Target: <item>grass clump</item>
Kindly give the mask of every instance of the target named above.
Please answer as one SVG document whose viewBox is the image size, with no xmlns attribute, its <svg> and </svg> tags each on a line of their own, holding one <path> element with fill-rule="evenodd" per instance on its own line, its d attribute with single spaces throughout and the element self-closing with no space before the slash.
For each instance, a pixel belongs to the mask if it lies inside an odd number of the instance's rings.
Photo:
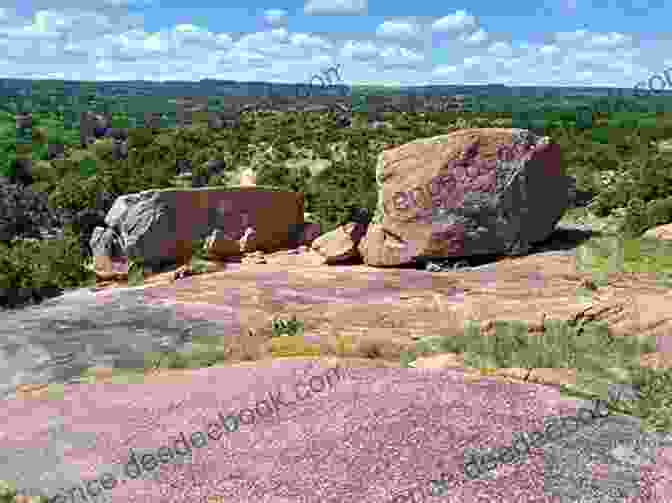
<svg viewBox="0 0 672 503">
<path fill-rule="evenodd" d="M 308 343 L 303 336 L 288 335 L 283 337 L 270 339 L 271 346 L 270 350 L 273 357 L 317 357 L 321 355 L 321 348 L 317 345 Z"/>
<path fill-rule="evenodd" d="M 640 398 L 631 407 L 631 414 L 645 419 L 647 429 L 658 432 L 672 432 L 672 371 L 668 369 L 653 369 L 646 367 L 633 367 L 631 371 L 633 384 L 639 390 Z"/>
<path fill-rule="evenodd" d="M 628 407 L 616 406 L 615 410 L 642 418 L 646 428 L 656 431 L 669 431 L 672 427 L 672 371 L 668 369 L 661 371 L 641 367 L 639 363 L 641 355 L 656 352 L 656 341 L 654 337 L 629 336 L 612 336 L 606 322 L 574 322 L 559 320 L 545 320 L 543 334 L 530 334 L 527 325 L 521 322 L 497 321 L 494 325 L 494 335 L 482 335 L 478 322 L 467 322 L 463 333 L 456 336 L 436 336 L 420 339 L 413 350 L 405 352 L 401 358 L 401 367 L 414 367 L 415 360 L 420 356 L 442 353 L 464 354 L 465 365 L 480 369 L 484 376 L 498 368 L 564 368 L 577 370 L 577 386 L 562 386 L 563 391 L 572 396 L 605 398 L 609 383 L 629 384 L 639 389 L 642 398 Z"/>
<path fill-rule="evenodd" d="M 336 340 L 335 351 L 338 356 L 345 356 L 353 354 L 355 351 L 355 344 L 354 337 L 350 335 L 337 335 Z"/>
<path fill-rule="evenodd" d="M 215 365 L 226 361 L 230 355 L 230 350 L 224 342 L 221 336 L 195 336 L 190 338 L 189 343 L 190 348 L 189 352 L 153 352 L 145 354 L 145 362 L 143 371 L 162 369 L 193 369 L 211 367 Z"/>
<path fill-rule="evenodd" d="M 318 345 L 309 343 L 303 335 L 304 331 L 304 324 L 294 316 L 288 320 L 284 320 L 276 317 L 272 322 L 272 331 L 270 345 L 270 352 L 275 357 L 295 357 L 299 356 L 314 357 L 319 356 L 323 353 Z"/>
<path fill-rule="evenodd" d="M 240 336 L 237 341 L 226 342 L 223 337 L 215 336 L 198 336 L 189 338 L 189 351 L 173 352 L 152 352 L 145 355 L 144 368 L 139 372 L 161 369 L 193 369 L 209 367 L 236 359 L 236 355 L 242 360 L 255 360 L 261 358 L 263 351 L 247 351 L 244 346 L 253 345 L 260 346 L 264 342 L 263 337 L 258 337 L 250 330 L 246 337 Z M 289 320 L 274 319 L 271 326 L 270 353 L 276 357 L 299 356 L 319 356 L 321 351 L 318 345 L 308 343 L 303 336 L 303 323 L 294 316 Z"/>
<path fill-rule="evenodd" d="M 284 320 L 277 318 L 272 321 L 272 336 L 275 337 L 288 336 L 303 335 L 304 328 L 303 323 L 298 320 L 294 315 L 290 320 Z"/>
</svg>

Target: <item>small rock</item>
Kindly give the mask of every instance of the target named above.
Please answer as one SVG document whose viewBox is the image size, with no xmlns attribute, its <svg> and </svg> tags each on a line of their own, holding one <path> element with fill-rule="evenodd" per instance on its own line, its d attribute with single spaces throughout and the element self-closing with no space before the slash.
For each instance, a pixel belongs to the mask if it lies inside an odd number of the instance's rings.
<svg viewBox="0 0 672 503">
<path fill-rule="evenodd" d="M 174 280 L 176 280 L 181 279 L 185 277 L 194 275 L 194 273 L 192 269 L 189 265 L 183 265 L 178 268 L 174 273 Z"/>
<path fill-rule="evenodd" d="M 245 253 L 250 252 L 254 250 L 256 246 L 256 230 L 252 227 L 247 227 L 242 238 L 239 240 L 239 244 L 241 253 Z"/>
<path fill-rule="evenodd" d="M 324 257 L 327 264 L 337 263 L 355 258 L 358 254 L 357 248 L 360 241 L 366 233 L 366 225 L 363 224 L 350 222 L 333 230 L 319 237 L 312 243 L 311 248 Z"/>
<path fill-rule="evenodd" d="M 645 232 L 642 237 L 646 239 L 672 240 L 672 223 L 670 223 L 665 225 L 661 225 L 650 229 Z"/>
<path fill-rule="evenodd" d="M 241 262 L 245 264 L 266 264 L 267 262 L 264 253 L 261 251 L 254 251 L 256 252 L 247 253 L 243 256 Z"/>
</svg>

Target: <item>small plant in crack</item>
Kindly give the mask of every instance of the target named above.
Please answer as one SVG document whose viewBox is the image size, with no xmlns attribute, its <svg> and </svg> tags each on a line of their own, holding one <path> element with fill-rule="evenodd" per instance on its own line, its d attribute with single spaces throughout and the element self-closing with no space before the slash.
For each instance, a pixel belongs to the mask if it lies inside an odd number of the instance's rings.
<svg viewBox="0 0 672 503">
<path fill-rule="evenodd" d="M 208 258 L 208 254 L 206 248 L 206 239 L 202 238 L 203 239 L 192 240 L 191 247 L 192 245 L 192 259 L 194 259 L 202 261 L 206 261 Z"/>
<path fill-rule="evenodd" d="M 292 316 L 291 320 L 285 320 L 277 318 L 272 321 L 272 337 L 288 336 L 301 335 L 304 329 L 303 322 L 297 320 L 296 316 Z"/>
<path fill-rule="evenodd" d="M 133 257 L 129 259 L 128 280 L 129 286 L 138 286 L 143 284 L 144 280 L 145 265 L 142 257 Z"/>
<path fill-rule="evenodd" d="M 5 481 L 0 481 L 0 503 L 16 503 L 20 502 L 29 503 L 46 503 L 50 500 L 45 496 L 30 497 L 19 494 L 17 490 L 9 483 Z"/>
</svg>

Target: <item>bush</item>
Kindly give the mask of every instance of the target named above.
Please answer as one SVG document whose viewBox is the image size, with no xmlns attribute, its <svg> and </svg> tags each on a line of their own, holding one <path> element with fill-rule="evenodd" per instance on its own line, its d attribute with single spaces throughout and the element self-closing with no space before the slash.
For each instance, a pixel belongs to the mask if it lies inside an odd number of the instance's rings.
<svg viewBox="0 0 672 503">
<path fill-rule="evenodd" d="M 85 262 L 80 252 L 79 235 L 69 227 L 65 227 L 63 239 L 38 241 L 14 241 L 9 244 L 0 244 L 0 287 L 4 293 L 4 297 L 0 297 L 0 306 L 16 307 L 31 298 L 37 302 L 49 296 L 48 292 L 59 291 L 95 284 L 95 274 L 85 267 Z"/>
<path fill-rule="evenodd" d="M 648 228 L 666 224 L 672 222 L 672 196 L 662 199 L 651 201 L 647 206 L 647 210 L 646 210 L 648 221 Z"/>
<path fill-rule="evenodd" d="M 635 198 L 629 201 L 625 218 L 620 228 L 620 232 L 629 237 L 636 237 L 642 234 L 647 229 L 672 222 L 672 196 L 664 199 L 655 200 L 645 203 L 641 198 Z"/>
<path fill-rule="evenodd" d="M 33 191 L 32 188 L 21 185 L 9 184 L 0 184 L 0 242 L 7 244 L 13 239 L 22 237 L 31 238 L 40 238 L 40 229 L 53 227 L 58 224 L 56 213 L 49 207 L 47 195 Z"/>
<path fill-rule="evenodd" d="M 53 208 L 59 208 L 76 212 L 94 206 L 96 195 L 100 188 L 100 179 L 95 175 L 88 177 L 83 177 L 80 173 L 70 172 L 65 174 L 58 184 L 49 195 L 49 205 Z"/>
<path fill-rule="evenodd" d="M 672 193 L 672 161 L 663 154 L 653 152 L 649 149 L 642 148 L 632 152 L 624 160 L 611 162 L 615 165 L 617 176 L 605 186 L 601 186 L 597 183 L 592 183 L 598 193 L 596 197 L 591 204 L 590 209 L 598 216 L 603 217 L 609 215 L 614 209 L 626 206 L 635 199 L 641 200 L 644 204 L 653 203 L 658 200 L 664 199 Z M 600 177 L 603 170 L 598 168 L 608 168 L 608 163 L 595 162 L 596 169 L 591 172 L 587 169 L 582 173 L 583 181 L 591 177 L 595 179 Z M 668 223 L 660 220 L 666 218 L 665 204 L 661 203 L 651 207 L 652 215 L 659 215 L 657 223 Z M 650 225 L 648 217 L 641 221 L 641 226 Z M 632 215 L 630 224 L 636 224 L 637 215 Z M 650 210 L 643 211 L 637 214 L 642 216 Z M 577 177 L 577 188 L 580 183 Z"/>
</svg>

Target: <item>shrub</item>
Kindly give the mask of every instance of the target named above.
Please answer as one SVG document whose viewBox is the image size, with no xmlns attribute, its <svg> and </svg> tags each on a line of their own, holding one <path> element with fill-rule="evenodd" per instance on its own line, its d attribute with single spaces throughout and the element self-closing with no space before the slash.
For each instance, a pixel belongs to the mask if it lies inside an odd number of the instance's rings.
<svg viewBox="0 0 672 503">
<path fill-rule="evenodd" d="M 13 239 L 18 237 L 39 238 L 41 229 L 58 225 L 56 214 L 49 206 L 46 194 L 35 192 L 32 188 L 17 184 L 0 184 L 0 242 L 7 244 Z"/>
<path fill-rule="evenodd" d="M 640 235 L 648 229 L 656 226 L 672 222 L 672 196 L 664 199 L 659 199 L 646 203 L 639 198 L 634 198 L 628 203 L 627 212 L 619 230 L 620 232 L 629 237 L 635 237 Z"/>
<path fill-rule="evenodd" d="M 85 267 L 83 258 L 80 253 L 79 236 L 69 227 L 65 228 L 63 239 L 36 241 L 19 240 L 6 244 L 0 244 L 0 288 L 4 289 L 5 296 L 2 300 L 3 305 L 14 307 L 23 303 L 29 297 L 39 302 L 51 292 L 95 284 L 95 274 Z"/>
<path fill-rule="evenodd" d="M 202 239 L 192 240 L 192 258 L 198 260 L 207 260 L 208 256 L 205 245 L 207 239 L 203 238 Z"/>
<path fill-rule="evenodd" d="M 298 320 L 293 316 L 291 320 L 274 319 L 272 322 L 272 329 L 273 337 L 286 336 L 302 335 L 303 331 L 303 323 Z"/>
<path fill-rule="evenodd" d="M 648 221 L 648 228 L 654 227 L 672 222 L 672 196 L 663 199 L 659 199 L 649 202 L 646 210 Z"/>
<path fill-rule="evenodd" d="M 74 172 L 67 172 L 49 195 L 49 203 L 51 207 L 66 209 L 75 212 L 79 211 L 88 207 L 93 207 L 95 202 L 95 196 L 100 184 L 97 176 L 83 177 L 80 173 Z"/>
<path fill-rule="evenodd" d="M 651 225 L 646 215 L 651 211 L 651 218 L 660 219 L 666 218 L 666 203 L 655 203 L 655 201 L 667 198 L 672 192 L 672 161 L 663 154 L 653 152 L 650 147 L 639 146 L 623 160 L 624 155 L 619 153 L 620 162 L 615 160 L 611 162 L 617 174 L 607 185 L 601 185 L 596 180 L 605 169 L 611 171 L 608 164 L 594 164 L 598 169 L 591 171 L 585 168 L 581 182 L 590 184 L 587 178 L 593 177 L 592 186 L 596 188 L 597 195 L 590 206 L 590 210 L 598 216 L 603 217 L 609 215 L 614 209 L 631 205 L 636 213 L 632 215 L 628 226 L 633 228 L 645 229 L 647 225 Z M 653 204 L 648 210 L 643 207 L 638 209 L 639 204 L 634 200 L 639 200 L 643 205 Z M 577 188 L 580 183 L 577 177 Z"/>
</svg>

